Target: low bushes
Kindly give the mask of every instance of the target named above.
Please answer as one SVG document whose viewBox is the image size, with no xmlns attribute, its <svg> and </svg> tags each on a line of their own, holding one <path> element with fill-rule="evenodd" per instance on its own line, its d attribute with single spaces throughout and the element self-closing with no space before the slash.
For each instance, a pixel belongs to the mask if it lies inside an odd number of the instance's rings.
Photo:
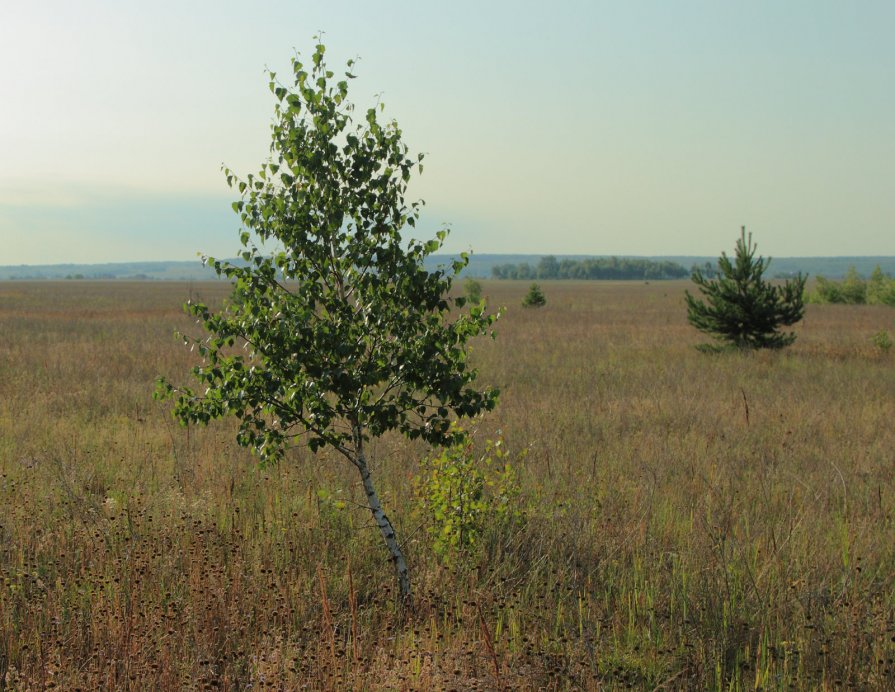
<svg viewBox="0 0 895 692">
<path fill-rule="evenodd" d="M 868 280 L 860 276 L 852 266 L 843 280 L 838 282 L 827 279 L 821 276 L 817 277 L 814 291 L 806 296 L 807 301 L 813 303 L 872 304 L 882 304 L 895 306 L 895 278 L 888 274 L 884 274 L 878 264 Z"/>
</svg>

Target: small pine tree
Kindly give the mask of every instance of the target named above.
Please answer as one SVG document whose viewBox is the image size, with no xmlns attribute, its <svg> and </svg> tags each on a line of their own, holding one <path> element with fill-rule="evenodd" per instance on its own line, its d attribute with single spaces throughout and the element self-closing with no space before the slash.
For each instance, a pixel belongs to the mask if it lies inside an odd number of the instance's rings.
<svg viewBox="0 0 895 692">
<path fill-rule="evenodd" d="M 537 283 L 532 283 L 528 292 L 522 301 L 523 307 L 543 307 L 546 303 L 546 299 L 540 287 Z"/>
<path fill-rule="evenodd" d="M 747 237 L 743 226 L 736 246 L 734 262 L 723 252 L 718 263 L 718 276 L 713 279 L 706 278 L 698 267 L 693 273 L 692 279 L 706 298 L 706 302 L 696 299 L 687 291 L 688 320 L 696 328 L 713 336 L 718 340 L 739 348 L 779 348 L 792 344 L 796 334 L 779 332 L 780 326 L 789 326 L 799 321 L 804 313 L 803 297 L 806 278 L 801 274 L 777 287 L 761 278 L 772 260 L 755 256 L 756 247 L 752 242 L 751 232 Z M 703 350 L 717 350 L 714 346 L 702 345 Z"/>
</svg>

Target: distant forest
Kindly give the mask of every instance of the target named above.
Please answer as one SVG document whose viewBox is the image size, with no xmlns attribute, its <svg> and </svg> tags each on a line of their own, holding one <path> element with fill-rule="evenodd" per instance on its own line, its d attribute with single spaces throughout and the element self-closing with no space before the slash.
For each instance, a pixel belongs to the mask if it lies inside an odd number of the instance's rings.
<svg viewBox="0 0 895 692">
<path fill-rule="evenodd" d="M 706 274 L 711 274 L 717 268 L 717 257 L 697 256 L 665 256 L 614 258 L 610 256 L 566 255 L 548 256 L 525 254 L 476 254 L 469 256 L 469 264 L 462 275 L 482 279 L 490 277 L 534 280 L 553 278 L 653 280 L 663 278 L 688 278 L 690 270 L 683 267 L 698 267 Z M 74 279 L 97 280 L 154 280 L 199 281 L 218 280 L 216 273 L 196 260 L 186 261 L 152 261 L 94 264 L 16 265 L 0 266 L 0 280 L 53 280 Z M 845 278 L 852 266 L 862 276 L 870 276 L 876 266 L 880 264 L 882 272 L 895 275 L 895 256 L 856 256 L 852 257 L 810 257 L 774 258 L 770 270 L 771 278 L 789 278 L 799 273 L 835 278 Z M 459 257 L 449 254 L 426 256 L 426 268 L 431 271 L 439 267 L 446 268 Z M 241 259 L 230 259 L 238 264 Z"/>
<path fill-rule="evenodd" d="M 544 256 L 535 266 L 526 262 L 501 264 L 492 266 L 492 276 L 497 279 L 574 279 L 597 280 L 648 280 L 679 279 L 689 276 L 691 271 L 678 263 L 670 261 L 655 261 L 638 258 L 620 258 L 616 257 L 602 258 L 564 259 L 559 260 L 553 256 Z"/>
</svg>

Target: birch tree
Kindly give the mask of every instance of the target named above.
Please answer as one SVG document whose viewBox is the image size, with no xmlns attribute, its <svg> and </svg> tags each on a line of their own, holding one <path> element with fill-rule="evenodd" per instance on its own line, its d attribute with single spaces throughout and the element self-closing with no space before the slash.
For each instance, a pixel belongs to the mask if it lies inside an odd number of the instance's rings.
<svg viewBox="0 0 895 692">
<path fill-rule="evenodd" d="M 234 283 L 234 298 L 217 311 L 198 301 L 185 305 L 207 335 L 183 340 L 197 349 L 202 361 L 191 371 L 199 386 L 178 386 L 160 378 L 156 395 L 174 400 L 173 413 L 183 424 L 201 424 L 231 414 L 240 419 L 236 442 L 253 450 L 264 464 L 281 461 L 290 447 L 306 444 L 313 453 L 327 447 L 339 453 L 358 473 L 373 517 L 392 561 L 402 602 L 411 603 L 411 584 L 407 563 L 394 527 L 380 501 L 367 452 L 369 440 L 393 430 L 435 445 L 450 445 L 457 434 L 450 421 L 494 408 L 498 391 L 473 386 L 478 373 L 467 363 L 467 341 L 490 332 L 496 316 L 460 297 L 449 297 L 452 281 L 469 261 L 465 254 L 445 268 L 427 271 L 423 260 L 442 247 L 447 231 L 441 230 L 425 243 L 403 237 L 416 226 L 422 202 L 404 201 L 410 175 L 422 172 L 422 155 L 411 156 L 395 120 L 381 122 L 381 105 L 358 113 L 347 98 L 353 60 L 340 79 L 325 64 L 325 47 L 318 43 L 307 66 L 297 54 L 287 86 L 271 71 L 269 87 L 275 99 L 270 156 L 257 173 L 241 178 L 225 167 L 226 182 L 241 194 L 233 206 L 241 221 L 241 261 L 203 258 L 216 272 Z"/>
</svg>

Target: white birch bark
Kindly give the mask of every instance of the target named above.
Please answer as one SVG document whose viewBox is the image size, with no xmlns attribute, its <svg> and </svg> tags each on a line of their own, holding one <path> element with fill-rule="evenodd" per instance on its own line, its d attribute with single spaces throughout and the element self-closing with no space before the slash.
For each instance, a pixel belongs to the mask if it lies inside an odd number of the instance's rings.
<svg viewBox="0 0 895 692">
<path fill-rule="evenodd" d="M 403 607 L 412 607 L 412 598 L 408 567 L 397 540 L 396 534 L 392 525 L 382 506 L 372 480 L 365 456 L 361 434 L 355 434 L 356 452 L 355 464 L 359 470 L 370 510 L 388 548 L 395 571 L 399 589 L 399 602 Z"/>
</svg>

